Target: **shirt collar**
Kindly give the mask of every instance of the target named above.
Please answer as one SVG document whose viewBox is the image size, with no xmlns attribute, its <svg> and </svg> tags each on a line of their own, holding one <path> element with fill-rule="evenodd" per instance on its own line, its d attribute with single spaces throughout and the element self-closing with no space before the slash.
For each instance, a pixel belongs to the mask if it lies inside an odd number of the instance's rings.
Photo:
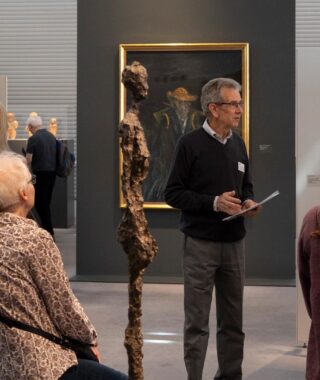
<svg viewBox="0 0 320 380">
<path fill-rule="evenodd" d="M 206 119 L 203 124 L 203 128 L 210 136 L 214 138 L 218 141 L 223 144 L 227 144 L 225 143 L 230 139 L 232 135 L 232 131 L 230 129 L 228 134 L 225 138 L 221 138 L 209 125 L 207 119 Z"/>
<path fill-rule="evenodd" d="M 0 212 L 0 224 L 6 224 L 8 223 L 13 224 L 27 224 L 25 223 L 32 225 L 37 226 L 37 223 L 33 220 L 20 216 L 10 212 Z"/>
</svg>

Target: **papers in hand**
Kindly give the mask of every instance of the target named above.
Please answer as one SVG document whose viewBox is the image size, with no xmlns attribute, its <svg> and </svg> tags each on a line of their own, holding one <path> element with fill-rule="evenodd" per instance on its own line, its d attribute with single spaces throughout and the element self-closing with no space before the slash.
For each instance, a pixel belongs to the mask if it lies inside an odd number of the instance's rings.
<svg viewBox="0 0 320 380">
<path fill-rule="evenodd" d="M 281 193 L 277 190 L 271 194 L 267 197 L 258 203 L 251 207 L 241 211 L 238 213 L 224 218 L 222 221 L 229 221 L 252 210 L 265 203 L 269 201 L 280 194 Z"/>
</svg>

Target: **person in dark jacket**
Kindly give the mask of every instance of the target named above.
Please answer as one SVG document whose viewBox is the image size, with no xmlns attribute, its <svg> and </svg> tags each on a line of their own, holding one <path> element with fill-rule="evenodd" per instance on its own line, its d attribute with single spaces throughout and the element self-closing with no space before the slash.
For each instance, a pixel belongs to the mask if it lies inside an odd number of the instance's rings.
<svg viewBox="0 0 320 380">
<path fill-rule="evenodd" d="M 26 155 L 27 163 L 31 166 L 32 172 L 36 175 L 35 192 L 35 208 L 40 218 L 42 228 L 46 229 L 54 238 L 54 232 L 52 222 L 50 206 L 54 186 L 56 178 L 56 139 L 47 129 L 42 127 L 42 120 L 40 116 L 37 115 L 31 116 L 27 119 L 27 126 L 32 135 L 28 140 L 26 151 Z"/>
<path fill-rule="evenodd" d="M 301 228 L 298 244 L 298 260 L 299 276 L 302 290 L 307 311 L 311 319 L 311 325 L 310 329 L 307 354 L 306 377 L 307 380 L 320 380 L 320 206 L 315 206 L 306 213 Z"/>
<path fill-rule="evenodd" d="M 185 314 L 184 337 L 184 357 L 189 380 L 201 380 L 209 336 L 209 315 L 213 289 L 215 285 L 217 320 L 217 350 L 219 367 L 214 379 L 233 380 L 242 380 L 242 369 L 244 334 L 242 330 L 242 317 L 244 274 L 244 244 L 245 228 L 243 215 L 225 223 L 222 219 L 255 205 L 248 158 L 244 142 L 238 134 L 232 132 L 239 124 L 243 108 L 240 92 L 242 86 L 234 80 L 225 78 L 218 78 L 210 81 L 202 88 L 201 105 L 206 118 L 202 128 L 198 128 L 182 137 L 178 142 L 173 163 L 165 192 L 165 199 L 168 204 L 182 211 L 180 227 L 185 236 L 184 243 L 184 300 Z M 258 212 L 259 206 L 248 212 L 247 215 L 253 216 Z"/>
</svg>

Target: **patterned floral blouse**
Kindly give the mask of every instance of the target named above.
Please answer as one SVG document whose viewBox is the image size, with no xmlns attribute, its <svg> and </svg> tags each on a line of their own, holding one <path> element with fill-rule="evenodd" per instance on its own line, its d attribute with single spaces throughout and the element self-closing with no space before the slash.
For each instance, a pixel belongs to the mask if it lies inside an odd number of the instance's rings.
<svg viewBox="0 0 320 380">
<path fill-rule="evenodd" d="M 63 265 L 59 251 L 49 234 L 44 230 L 39 228 L 34 221 L 17 216 L 11 213 L 0 213 L 0 314 L 36 327 L 56 335 L 67 335 L 87 343 L 96 343 L 96 332 L 71 289 Z M 73 351 L 65 349 L 46 339 L 34 334 L 14 328 L 10 328 L 0 322 L 0 380 L 56 380 L 70 367 L 77 364 L 77 360 Z"/>
</svg>

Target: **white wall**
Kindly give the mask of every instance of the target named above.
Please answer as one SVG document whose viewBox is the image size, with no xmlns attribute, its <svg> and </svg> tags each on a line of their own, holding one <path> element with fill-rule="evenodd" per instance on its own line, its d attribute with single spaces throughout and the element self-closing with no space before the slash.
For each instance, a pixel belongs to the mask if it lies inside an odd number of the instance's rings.
<svg viewBox="0 0 320 380">
<path fill-rule="evenodd" d="M 296 117 L 296 215 L 297 237 L 298 238 L 302 220 L 307 211 L 314 206 L 320 204 L 320 2 L 317 0 L 297 0 L 296 5 Z M 308 337 L 310 321 L 305 308 L 300 286 L 298 279 L 297 282 L 297 341 L 302 344 L 308 342 Z M 319 184 L 314 184 L 308 183 L 308 175 L 319 176 Z"/>
<path fill-rule="evenodd" d="M 0 43 L 1 47 L 0 62 L 0 75 L 8 76 L 8 98 L 7 111 L 14 112 L 19 124 L 17 138 L 28 138 L 25 129 L 25 122 L 31 110 L 37 112 L 42 116 L 45 126 L 48 126 L 50 118 L 54 117 L 58 119 L 58 137 L 76 140 L 77 56 L 77 0 L 0 0 Z"/>
<path fill-rule="evenodd" d="M 7 77 L 4 75 L 0 75 L 0 102 L 6 109 L 7 105 Z"/>
<path fill-rule="evenodd" d="M 297 231 L 297 237 L 298 237 L 303 217 L 309 209 L 315 205 L 320 204 L 320 181 L 318 185 L 308 183 L 308 175 L 318 175 L 320 180 L 320 75 L 320 48 L 301 48 L 297 50 L 297 73 L 296 77 L 297 91 L 296 152 L 296 193 L 297 205 L 296 209 Z M 309 323 L 309 319 L 306 313 L 299 283 L 298 284 L 298 307 L 297 320 L 298 332 L 297 337 L 299 342 L 306 342 L 308 338 Z"/>
<path fill-rule="evenodd" d="M 1 47 L 0 62 L 0 75 L 7 76 L 7 111 L 14 113 L 19 125 L 17 132 L 17 138 L 27 139 L 28 135 L 24 125 L 30 112 L 37 112 L 42 117 L 44 126 L 48 127 L 50 118 L 56 118 L 58 123 L 58 138 L 74 140 L 74 152 L 77 153 L 77 124 L 76 115 L 77 93 L 77 0 L 0 0 L 0 43 Z"/>
</svg>

